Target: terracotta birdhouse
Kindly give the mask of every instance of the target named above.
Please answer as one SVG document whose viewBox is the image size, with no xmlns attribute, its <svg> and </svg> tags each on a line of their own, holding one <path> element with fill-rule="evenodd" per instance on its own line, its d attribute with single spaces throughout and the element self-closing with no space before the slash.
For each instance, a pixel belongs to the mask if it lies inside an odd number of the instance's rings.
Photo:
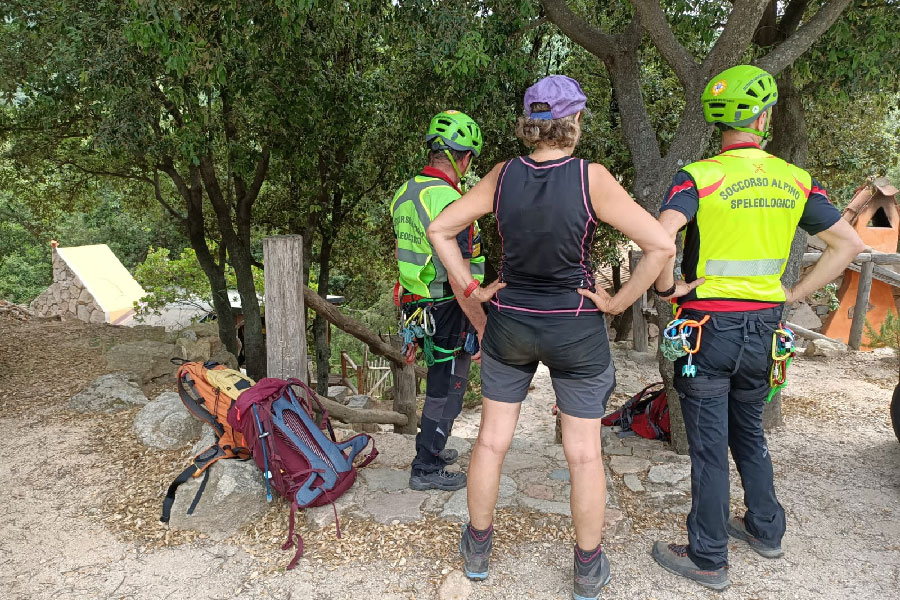
<svg viewBox="0 0 900 600">
<path fill-rule="evenodd" d="M 874 251 L 893 254 L 897 252 L 900 235 L 900 209 L 897 204 L 898 191 L 887 178 L 881 177 L 858 188 L 842 215 L 856 230 L 864 243 Z M 838 295 L 840 307 L 829 316 L 822 328 L 822 333 L 833 338 L 848 341 L 860 278 L 859 273 L 847 268 Z M 876 279 L 872 283 L 865 319 L 877 330 L 890 310 L 896 312 L 892 285 Z M 864 333 L 862 349 L 866 349 L 866 337 Z"/>
</svg>

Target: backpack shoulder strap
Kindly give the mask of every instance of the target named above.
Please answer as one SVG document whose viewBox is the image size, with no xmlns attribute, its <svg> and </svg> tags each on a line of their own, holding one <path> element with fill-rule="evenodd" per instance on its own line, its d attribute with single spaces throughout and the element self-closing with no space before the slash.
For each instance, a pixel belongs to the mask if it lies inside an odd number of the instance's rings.
<svg viewBox="0 0 900 600">
<path fill-rule="evenodd" d="M 373 448 L 366 457 L 357 467 L 363 468 L 372 462 L 378 455 L 378 451 L 374 443 L 374 439 L 370 436 L 364 433 L 360 433 L 349 438 L 343 442 L 336 444 L 342 452 L 349 447 L 350 451 L 348 458 L 349 463 L 352 463 L 356 456 L 362 452 L 371 442 Z"/>
<path fill-rule="evenodd" d="M 176 379 L 176 385 L 178 393 L 185 406 L 191 413 L 211 426 L 219 438 L 224 434 L 224 428 L 199 400 L 200 394 L 196 391 L 190 378 L 196 375 L 183 366 L 179 370 Z"/>
<path fill-rule="evenodd" d="M 167 491 L 164 501 L 160 522 L 169 523 L 172 507 L 174 503 L 177 490 L 181 485 L 190 479 L 204 473 L 204 480 L 188 512 L 191 514 L 204 490 L 208 474 L 207 469 L 216 461 L 226 456 L 226 452 L 217 444 L 208 448 L 195 457 L 191 464 L 175 478 Z"/>
</svg>

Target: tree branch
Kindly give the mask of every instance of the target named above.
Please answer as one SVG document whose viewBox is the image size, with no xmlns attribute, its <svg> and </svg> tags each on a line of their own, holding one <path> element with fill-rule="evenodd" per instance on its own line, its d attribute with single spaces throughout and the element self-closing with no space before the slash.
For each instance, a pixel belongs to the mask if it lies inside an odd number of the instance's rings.
<svg viewBox="0 0 900 600">
<path fill-rule="evenodd" d="M 700 77 L 699 64 L 691 54 L 676 38 L 659 3 L 654 0 L 630 0 L 637 13 L 642 27 L 647 33 L 659 51 L 684 86 L 695 81 Z"/>
<path fill-rule="evenodd" d="M 154 175 L 152 183 L 154 190 L 155 196 L 160 205 L 162 205 L 166 210 L 171 215 L 180 223 L 184 225 L 186 224 L 187 218 L 176 211 L 172 205 L 165 201 L 162 195 L 159 179 L 158 171 L 154 169 Z"/>
<path fill-rule="evenodd" d="M 785 38 L 794 33 L 799 26 L 808 6 L 808 0 L 791 0 L 787 5 L 778 26 L 779 31 Z"/>
<path fill-rule="evenodd" d="M 703 72 L 709 77 L 737 63 L 749 45 L 765 10 L 771 0 L 734 0 L 733 8 L 722 32 L 709 54 L 702 64 Z"/>
<path fill-rule="evenodd" d="M 756 61 L 755 65 L 774 75 L 779 73 L 807 51 L 812 44 L 834 24 L 849 4 L 851 0 L 829 0 L 827 4 L 820 8 L 813 18 L 801 26 L 789 37 L 770 52 Z"/>
<path fill-rule="evenodd" d="M 555 24 L 563 33 L 591 53 L 600 58 L 608 58 L 616 48 L 616 37 L 592 26 L 583 19 L 572 12 L 565 0 L 539 0 L 547 13 L 549 20 Z"/>
<path fill-rule="evenodd" d="M 86 174 L 113 177 L 134 180 L 152 184 L 152 180 L 145 176 L 110 171 L 99 169 L 91 169 L 80 165 L 72 161 L 64 160 L 66 161 L 54 161 L 59 166 L 70 166 Z"/>
<path fill-rule="evenodd" d="M 256 200 L 267 175 L 268 166 L 269 164 L 270 152 L 268 148 L 264 148 L 256 167 L 255 175 L 250 187 L 247 191 L 247 196 L 250 200 L 251 205 Z"/>
</svg>

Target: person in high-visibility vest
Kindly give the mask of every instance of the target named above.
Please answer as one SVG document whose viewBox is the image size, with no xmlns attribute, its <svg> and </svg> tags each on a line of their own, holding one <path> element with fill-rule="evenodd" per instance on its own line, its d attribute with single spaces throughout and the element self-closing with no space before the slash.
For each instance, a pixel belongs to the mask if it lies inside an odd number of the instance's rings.
<svg viewBox="0 0 900 600">
<path fill-rule="evenodd" d="M 466 487 L 466 474 L 444 468 L 458 460 L 458 451 L 445 447 L 455 419 L 461 411 L 472 358 L 481 359 L 476 340 L 483 334 L 486 318 L 482 306 L 477 300 L 465 298 L 458 282 L 449 277 L 426 237 L 426 229 L 436 217 L 462 195 L 459 183 L 482 148 L 482 133 L 477 123 L 461 111 L 447 110 L 436 115 L 431 121 L 425 140 L 429 155 L 428 166 L 401 186 L 395 194 L 390 207 L 396 241 L 395 252 L 399 271 L 396 300 L 403 310 L 406 331 L 418 331 L 428 364 L 426 394 L 420 429 L 416 438 L 416 455 L 411 466 L 410 487 L 417 490 L 435 489 L 453 491 Z M 485 260 L 477 222 L 473 222 L 456 238 L 472 277 L 483 281 Z M 407 348 L 408 358 L 413 360 L 416 349 L 416 335 L 412 334 Z"/>
<path fill-rule="evenodd" d="M 477 581 L 488 577 L 493 535 L 493 520 L 503 462 L 512 441 L 520 411 L 540 362 L 548 367 L 561 418 L 563 447 L 569 466 L 571 485 L 570 503 L 576 542 L 573 552 L 573 595 L 576 600 L 595 600 L 610 580 L 610 563 L 602 545 L 606 491 L 601 442 L 601 420 L 616 380 L 604 315 L 621 313 L 646 291 L 675 252 L 675 245 L 653 216 L 638 205 L 605 167 L 573 156 L 582 131 L 581 122 L 587 99 L 577 80 L 559 74 L 543 78 L 527 89 L 523 101 L 524 115 L 517 120 L 516 135 L 533 151 L 496 165 L 478 184 L 433 222 L 427 233 L 449 273 L 465 284 L 465 296 L 490 302 L 481 367 L 483 400 L 481 423 L 469 464 L 467 496 L 470 522 L 462 528 L 460 546 L 466 576 Z M 608 223 L 635 241 L 645 254 L 629 281 L 611 298 L 596 282 L 591 257 L 594 235 L 601 223 Z M 502 247 L 500 281 L 484 287 L 470 276 L 455 238 L 473 220 L 491 211 L 495 216 Z"/>
<path fill-rule="evenodd" d="M 784 305 L 803 298 L 836 278 L 864 246 L 857 234 L 830 203 L 825 188 L 806 171 L 764 151 L 759 143 L 769 137 L 771 109 L 779 96 L 773 76 L 760 68 L 741 64 L 712 77 L 701 96 L 705 119 L 722 129 L 722 151 L 717 156 L 689 164 L 677 173 L 663 199 L 659 221 L 673 238 L 684 228 L 683 280 L 674 277 L 674 259 L 654 283 L 658 296 L 677 302 L 681 318 L 697 323 L 685 341 L 691 352 L 675 360 L 675 379 L 690 447 L 692 506 L 687 520 L 688 544 L 655 543 L 651 554 L 664 569 L 717 590 L 729 586 L 727 548 L 729 537 L 744 541 L 764 558 L 782 557 L 781 541 L 786 529 L 785 512 L 775 495 L 772 464 L 762 426 L 763 407 L 772 386 L 773 346 L 785 333 L 782 322 Z M 816 266 L 793 289 L 785 289 L 781 282 L 797 226 L 828 244 Z M 742 480 L 746 512 L 741 516 L 729 516 L 729 447 Z"/>
</svg>

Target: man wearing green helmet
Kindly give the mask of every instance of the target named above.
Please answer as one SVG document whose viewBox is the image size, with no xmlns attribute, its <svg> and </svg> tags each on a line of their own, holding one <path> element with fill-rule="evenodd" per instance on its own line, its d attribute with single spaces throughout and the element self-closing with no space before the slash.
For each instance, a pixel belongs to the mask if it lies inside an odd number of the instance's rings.
<svg viewBox="0 0 900 600">
<path fill-rule="evenodd" d="M 399 276 L 394 299 L 402 309 L 407 358 L 414 361 L 417 344 L 422 346 L 429 369 L 420 430 L 416 438 L 416 455 L 412 463 L 410 487 L 417 490 L 436 489 L 453 491 L 466 486 L 466 474 L 444 469 L 458 459 L 458 451 L 445 447 L 455 419 L 460 414 L 472 358 L 479 359 L 478 341 L 484 331 L 486 316 L 480 303 L 469 296 L 448 274 L 425 235 L 428 226 L 440 213 L 462 195 L 459 185 L 474 158 L 481 154 L 482 136 L 479 126 L 469 117 L 460 111 L 450 110 L 437 114 L 431 121 L 425 140 L 429 155 L 428 166 L 401 186 L 390 205 L 395 237 Z M 484 276 L 484 257 L 477 223 L 473 223 L 456 238 L 475 280 L 482 281 Z"/>
<path fill-rule="evenodd" d="M 807 172 L 762 150 L 759 142 L 768 138 L 771 112 L 779 94 L 773 77 L 763 69 L 741 64 L 712 77 L 702 96 L 705 119 L 722 129 L 722 152 L 714 157 L 689 164 L 677 173 L 663 200 L 659 221 L 673 238 L 684 229 L 683 281 L 674 277 L 674 259 L 654 283 L 657 295 L 678 305 L 677 319 L 670 324 L 676 338 L 681 323 L 691 323 L 677 347 L 688 351 L 675 361 L 675 387 L 678 392 L 690 447 L 692 507 L 687 520 L 688 544 L 655 543 L 652 555 L 663 568 L 716 590 L 729 586 L 727 552 L 728 536 L 747 542 L 754 551 L 767 558 L 782 557 L 781 541 L 786 529 L 785 513 L 775 494 L 772 464 L 762 428 L 762 411 L 774 381 L 773 350 L 777 355 L 791 335 L 782 325 L 783 305 L 803 298 L 837 277 L 864 246 L 856 233 L 829 202 L 826 191 Z M 780 283 L 797 225 L 828 244 L 815 268 L 790 290 Z M 729 518 L 729 448 L 744 487 L 745 515 Z"/>
</svg>

